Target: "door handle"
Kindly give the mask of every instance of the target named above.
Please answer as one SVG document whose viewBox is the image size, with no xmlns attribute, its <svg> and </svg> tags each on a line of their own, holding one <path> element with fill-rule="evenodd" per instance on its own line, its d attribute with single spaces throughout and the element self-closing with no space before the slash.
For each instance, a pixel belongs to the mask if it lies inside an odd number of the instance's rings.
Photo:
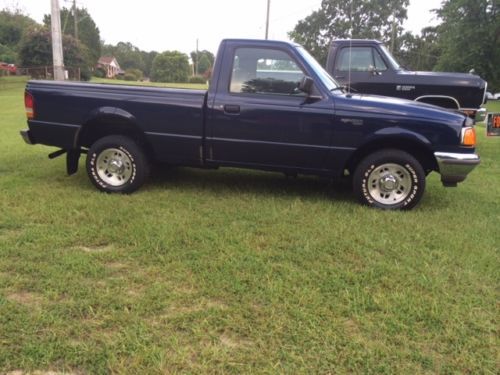
<svg viewBox="0 0 500 375">
<path fill-rule="evenodd" d="M 341 79 L 345 78 L 345 76 L 335 76 L 336 79 Z"/>
<path fill-rule="evenodd" d="M 240 106 L 238 105 L 231 105 L 227 104 L 225 105 L 224 106 L 224 112 L 228 114 L 239 114 L 240 112 Z"/>
</svg>

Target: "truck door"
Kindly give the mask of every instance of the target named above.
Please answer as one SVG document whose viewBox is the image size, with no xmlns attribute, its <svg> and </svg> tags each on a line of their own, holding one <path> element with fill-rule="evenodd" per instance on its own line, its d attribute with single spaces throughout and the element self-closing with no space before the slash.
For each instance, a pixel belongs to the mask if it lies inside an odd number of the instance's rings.
<svg viewBox="0 0 500 375">
<path fill-rule="evenodd" d="M 309 99 L 306 94 L 298 90 L 298 82 L 306 75 L 304 67 L 284 49 L 260 47 L 236 47 L 227 49 L 224 54 L 230 54 L 227 60 L 226 73 L 227 77 L 219 79 L 217 92 L 208 109 L 206 143 L 208 147 L 207 160 L 218 164 L 237 165 L 318 170 L 323 169 L 330 145 L 333 119 L 333 105 L 325 98 Z"/>
<path fill-rule="evenodd" d="M 335 61 L 334 74 L 334 78 L 346 85 L 350 85 L 356 92 L 362 93 L 382 95 L 394 95 L 393 83 L 391 84 L 393 73 L 383 59 L 377 49 L 371 46 L 347 46 L 340 49 L 339 54 Z"/>
</svg>

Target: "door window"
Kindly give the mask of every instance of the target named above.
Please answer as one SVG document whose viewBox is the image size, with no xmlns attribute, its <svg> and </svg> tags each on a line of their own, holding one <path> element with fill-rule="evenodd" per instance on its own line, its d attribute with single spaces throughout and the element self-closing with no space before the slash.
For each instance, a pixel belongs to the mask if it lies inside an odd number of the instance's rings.
<svg viewBox="0 0 500 375">
<path fill-rule="evenodd" d="M 349 66 L 351 71 L 356 72 L 368 72 L 374 68 L 379 71 L 383 71 L 388 70 L 378 51 L 371 47 L 353 47 L 351 48 L 345 48 L 341 49 L 339 57 L 338 70 L 341 71 L 349 71 Z"/>
<path fill-rule="evenodd" d="M 305 74 L 293 59 L 285 52 L 278 50 L 259 48 L 238 48 L 235 52 L 230 87 L 230 93 L 237 93 L 267 94 L 286 95 L 291 95 L 300 96 L 306 94 L 298 90 L 298 85 Z"/>
</svg>

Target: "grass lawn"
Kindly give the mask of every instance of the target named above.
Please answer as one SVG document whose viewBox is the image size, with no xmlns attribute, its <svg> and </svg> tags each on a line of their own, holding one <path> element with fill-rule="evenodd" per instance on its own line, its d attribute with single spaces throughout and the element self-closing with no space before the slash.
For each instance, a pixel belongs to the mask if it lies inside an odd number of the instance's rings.
<svg viewBox="0 0 500 375">
<path fill-rule="evenodd" d="M 447 373 L 498 374 L 499 352 L 498 318 L 500 249 L 500 137 L 486 137 L 483 124 L 479 126 L 479 147 L 482 163 L 459 188 L 442 188 L 437 174 L 430 174 L 426 193 L 419 207 L 412 212 L 386 212 L 359 206 L 348 189 L 317 178 L 288 179 L 279 174 L 230 169 L 210 171 L 179 168 L 156 175 L 138 192 L 129 196 L 100 194 L 85 177 L 83 159 L 77 176 L 65 177 L 65 159 L 47 160 L 52 148 L 23 144 L 18 132 L 26 126 L 23 104 L 23 82 L 2 81 L 0 89 L 0 372 L 47 370 L 94 374 L 115 373 L 302 373 L 306 374 L 379 373 Z"/>
<path fill-rule="evenodd" d="M 178 88 L 205 89 L 204 90 L 208 89 L 208 85 L 204 84 L 177 83 L 148 82 L 129 81 L 114 79 L 108 79 L 102 78 L 92 77 L 91 82 L 94 83 L 118 84 L 127 85 L 139 85 L 159 87 Z"/>
</svg>

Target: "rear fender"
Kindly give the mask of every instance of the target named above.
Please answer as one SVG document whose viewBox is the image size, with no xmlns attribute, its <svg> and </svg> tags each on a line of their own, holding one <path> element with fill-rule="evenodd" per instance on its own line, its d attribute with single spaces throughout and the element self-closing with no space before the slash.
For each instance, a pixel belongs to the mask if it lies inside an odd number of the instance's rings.
<svg viewBox="0 0 500 375">
<path fill-rule="evenodd" d="M 145 138 L 142 129 L 140 128 L 136 119 L 132 114 L 122 109 L 114 107 L 100 107 L 91 111 L 85 120 L 83 125 L 79 130 L 75 138 L 75 148 L 88 147 L 99 138 L 103 136 L 114 134 L 132 135 L 141 139 L 141 141 Z"/>
</svg>

